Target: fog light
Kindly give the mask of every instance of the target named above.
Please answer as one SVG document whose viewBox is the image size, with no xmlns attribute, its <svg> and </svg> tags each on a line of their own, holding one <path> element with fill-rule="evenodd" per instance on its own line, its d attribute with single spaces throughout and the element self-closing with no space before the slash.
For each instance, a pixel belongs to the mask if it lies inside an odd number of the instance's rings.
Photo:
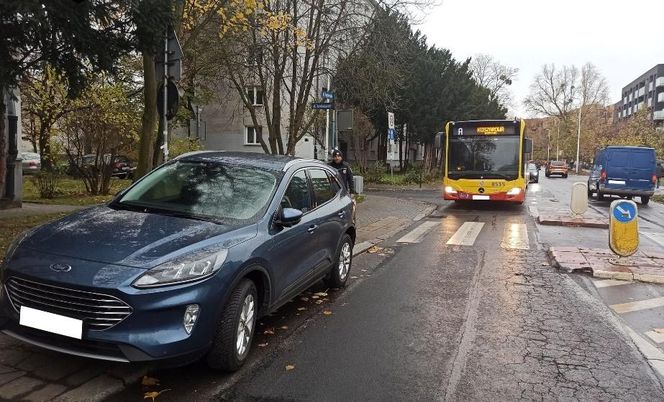
<svg viewBox="0 0 664 402">
<path fill-rule="evenodd" d="M 520 194 L 521 192 L 521 188 L 518 188 L 516 187 L 511 189 L 507 192 L 508 197 L 509 196 L 515 196 Z"/>
<path fill-rule="evenodd" d="M 453 194 L 457 194 L 457 192 L 454 188 L 450 186 L 446 186 L 444 190 L 446 192 L 444 193 Z"/>
<path fill-rule="evenodd" d="M 198 319 L 200 308 L 198 304 L 192 304 L 187 306 L 184 314 L 183 323 L 185 330 L 187 334 L 191 334 L 196 321 Z"/>
</svg>

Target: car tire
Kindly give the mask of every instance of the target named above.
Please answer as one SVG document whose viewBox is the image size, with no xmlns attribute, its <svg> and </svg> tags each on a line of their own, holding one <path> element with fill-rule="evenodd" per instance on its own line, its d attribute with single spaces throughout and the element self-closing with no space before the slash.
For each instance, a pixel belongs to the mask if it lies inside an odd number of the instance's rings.
<svg viewBox="0 0 664 402">
<path fill-rule="evenodd" d="M 564 178 L 567 178 L 568 176 L 569 175 L 565 174 L 561 176 Z"/>
<path fill-rule="evenodd" d="M 642 196 L 640 197 L 641 203 L 643 206 L 648 205 L 649 201 L 650 201 L 650 197 L 648 196 Z"/>
<path fill-rule="evenodd" d="M 588 188 L 587 193 L 588 199 L 592 198 L 593 192 L 589 189 L 589 185 Z"/>
<path fill-rule="evenodd" d="M 227 303 L 218 321 L 212 348 L 207 354 L 206 359 L 208 366 L 213 369 L 231 372 L 239 369 L 245 362 L 250 350 L 257 323 L 258 303 L 256 285 L 250 279 L 243 279 L 233 290 Z M 243 336 L 243 341 L 238 345 L 239 336 Z"/>
<path fill-rule="evenodd" d="M 346 233 L 342 238 L 342 240 L 337 251 L 335 261 L 328 274 L 324 279 L 326 286 L 333 288 L 342 288 L 346 286 L 352 264 L 352 255 L 353 243 L 351 237 Z"/>
</svg>

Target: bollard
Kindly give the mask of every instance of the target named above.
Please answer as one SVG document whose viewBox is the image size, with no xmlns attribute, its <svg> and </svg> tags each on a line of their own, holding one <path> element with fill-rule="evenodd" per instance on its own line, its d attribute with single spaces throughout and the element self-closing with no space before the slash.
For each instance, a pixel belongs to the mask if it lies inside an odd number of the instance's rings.
<svg viewBox="0 0 664 402">
<path fill-rule="evenodd" d="M 573 184 L 571 196 L 570 207 L 572 214 L 575 216 L 583 215 L 587 210 L 588 206 L 587 184 L 582 182 L 578 182 Z"/>
<path fill-rule="evenodd" d="M 354 190 L 356 194 L 362 194 L 363 192 L 363 177 L 361 176 L 353 176 L 353 184 Z"/>
<path fill-rule="evenodd" d="M 638 225 L 638 211 L 636 203 L 630 200 L 617 200 L 612 202 L 610 207 L 609 244 L 612 251 L 619 256 L 617 260 L 610 261 L 613 263 L 621 265 L 627 265 L 628 261 L 622 260 L 622 262 L 620 257 L 628 257 L 635 253 L 638 249 L 639 242 Z"/>
</svg>

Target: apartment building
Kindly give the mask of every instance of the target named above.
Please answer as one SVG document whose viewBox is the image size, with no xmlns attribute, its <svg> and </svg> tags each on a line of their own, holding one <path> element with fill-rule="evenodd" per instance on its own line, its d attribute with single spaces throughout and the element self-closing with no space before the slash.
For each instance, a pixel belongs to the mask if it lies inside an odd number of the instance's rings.
<svg viewBox="0 0 664 402">
<path fill-rule="evenodd" d="M 629 117 L 638 111 L 644 108 L 649 108 L 652 118 L 658 126 L 664 125 L 664 64 L 658 64 L 622 88 L 622 98 L 619 102 L 615 104 L 615 120 L 621 120 Z"/>
</svg>

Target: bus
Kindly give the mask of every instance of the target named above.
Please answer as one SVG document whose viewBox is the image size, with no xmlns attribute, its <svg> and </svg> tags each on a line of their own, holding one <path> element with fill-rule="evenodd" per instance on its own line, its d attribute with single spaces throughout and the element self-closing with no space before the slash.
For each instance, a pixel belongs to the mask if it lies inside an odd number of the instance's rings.
<svg viewBox="0 0 664 402">
<path fill-rule="evenodd" d="M 474 120 L 471 121 L 448 122 L 445 127 L 444 146 L 445 157 L 443 198 L 447 200 L 492 201 L 503 201 L 521 204 L 525 201 L 525 194 L 528 181 L 526 164 L 532 151 L 532 142 L 525 137 L 525 122 L 521 120 Z"/>
</svg>

